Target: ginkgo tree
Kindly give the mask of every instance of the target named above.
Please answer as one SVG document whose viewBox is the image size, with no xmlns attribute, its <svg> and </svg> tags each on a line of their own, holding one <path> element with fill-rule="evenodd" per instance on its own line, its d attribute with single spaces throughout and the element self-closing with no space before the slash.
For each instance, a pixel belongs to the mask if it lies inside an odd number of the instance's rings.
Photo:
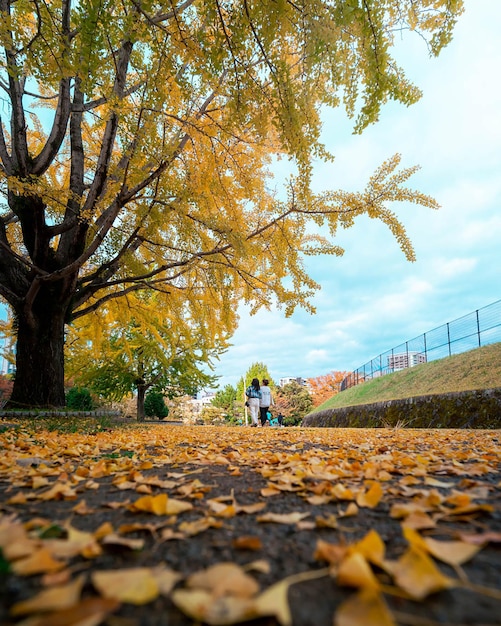
<svg viewBox="0 0 501 626">
<path fill-rule="evenodd" d="M 70 326 L 67 341 L 66 371 L 69 376 L 77 383 L 88 387 L 100 397 L 109 400 L 120 401 L 129 394 L 136 397 L 137 419 L 141 421 L 145 420 L 145 400 L 148 390 L 155 390 L 170 398 L 185 395 L 194 395 L 199 389 L 209 387 L 215 383 L 215 377 L 207 371 L 212 362 L 227 345 L 224 334 L 214 329 L 208 331 L 211 314 L 200 315 L 194 320 L 186 310 L 184 316 L 175 317 L 176 308 L 172 306 L 168 313 L 164 312 L 159 294 L 139 292 L 128 296 L 128 303 L 134 312 L 133 317 L 121 307 L 111 306 L 110 319 L 104 319 L 100 310 L 97 314 L 101 317 L 100 322 L 83 317 Z"/>
<path fill-rule="evenodd" d="M 289 315 L 297 305 L 308 307 L 308 298 L 318 286 L 304 271 L 304 254 L 342 254 L 333 241 L 337 228 L 351 226 L 360 213 L 383 220 L 391 229 L 408 258 L 413 259 L 412 247 L 390 204 L 399 200 L 436 208 L 434 200 L 404 186 L 416 168 L 398 170 L 399 156 L 392 157 L 376 172 L 363 192 L 331 191 L 314 195 L 309 187 L 313 158 L 331 158 L 319 141 L 322 107 L 344 106 L 358 133 L 377 119 L 381 108 L 390 98 L 409 106 L 421 96 L 390 54 L 395 36 L 408 29 L 416 32 L 434 56 L 447 44 L 462 6 L 461 0 L 367 0 L 280 2 L 245 0 L 241 2 L 189 0 L 165 3 L 154 0 L 52 0 L 0 0 L 0 86 L 4 95 L 0 121 L 0 187 L 4 198 L 0 223 L 0 293 L 14 313 L 16 340 L 16 375 L 11 405 L 64 406 L 64 346 L 66 325 L 119 301 L 126 312 L 130 293 L 153 290 L 163 294 L 167 313 L 171 300 L 182 300 L 187 309 L 202 301 L 229 334 L 235 329 L 237 304 L 247 301 L 253 309 L 277 303 Z M 291 158 L 295 173 L 280 201 L 270 191 L 270 162 L 283 154 Z"/>
</svg>

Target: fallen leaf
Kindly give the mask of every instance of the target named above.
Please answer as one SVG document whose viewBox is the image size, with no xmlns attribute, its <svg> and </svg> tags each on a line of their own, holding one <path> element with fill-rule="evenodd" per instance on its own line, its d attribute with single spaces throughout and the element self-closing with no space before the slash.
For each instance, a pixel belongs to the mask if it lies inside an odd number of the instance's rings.
<svg viewBox="0 0 501 626">
<path fill-rule="evenodd" d="M 449 488 L 451 487 L 451 483 L 446 482 L 437 480 L 432 477 L 426 476 L 424 479 L 424 483 L 427 485 L 436 487 Z"/>
<path fill-rule="evenodd" d="M 424 538 L 424 542 L 429 553 L 437 559 L 454 566 L 460 565 L 470 560 L 481 549 L 482 545 L 475 545 L 460 541 L 439 541 L 432 538 Z"/>
<path fill-rule="evenodd" d="M 182 578 L 181 574 L 163 565 L 152 568 L 152 574 L 157 582 L 160 594 L 165 595 L 169 595 L 174 587 Z"/>
<path fill-rule="evenodd" d="M 131 604 L 140 605 L 148 603 L 158 597 L 159 593 L 159 585 L 150 568 L 133 568 L 131 569 L 103 570 L 92 572 L 91 579 L 94 586 L 101 595 L 106 598 L 110 598 Z"/>
<path fill-rule="evenodd" d="M 260 492 L 263 497 L 270 497 L 278 495 L 280 495 L 281 491 L 275 488 L 267 487 L 262 489 L 261 490 Z"/>
<path fill-rule="evenodd" d="M 263 545 L 261 539 L 256 536 L 252 536 L 246 535 L 235 538 L 232 542 L 232 545 L 235 549 L 240 550 L 247 550 L 258 551 L 262 549 Z"/>
<path fill-rule="evenodd" d="M 291 585 L 327 576 L 329 572 L 328 569 L 323 569 L 305 572 L 293 575 L 286 578 L 273 585 L 261 593 L 255 600 L 255 609 L 258 615 L 263 616 L 274 616 L 281 626 L 291 626 L 292 622 L 292 618 L 288 601 L 288 591 Z"/>
<path fill-rule="evenodd" d="M 415 547 L 411 546 L 399 560 L 387 567 L 394 578 L 395 584 L 405 591 L 415 600 L 421 600 L 432 593 L 451 588 L 455 586 L 455 581 L 442 574 L 425 552 Z M 385 565 L 389 565 L 387 561 Z"/>
<path fill-rule="evenodd" d="M 228 562 L 222 562 L 214 565 L 206 569 L 195 573 L 188 577 L 185 584 L 189 588 L 196 588 L 210 591 L 213 596 L 217 597 L 225 595 L 232 595 L 244 598 L 249 598 L 255 595 L 259 590 L 259 586 L 256 580 L 247 574 L 241 567 L 234 563 Z"/>
<path fill-rule="evenodd" d="M 65 563 L 54 559 L 50 551 L 46 548 L 40 548 L 30 555 L 24 558 L 14 561 L 11 566 L 14 573 L 23 576 L 28 576 L 32 575 L 59 571 L 65 567 Z"/>
<path fill-rule="evenodd" d="M 95 513 L 96 509 L 92 508 L 93 507 L 88 507 L 85 500 L 81 500 L 72 509 L 73 512 L 79 515 L 89 515 Z"/>
<path fill-rule="evenodd" d="M 144 547 L 145 541 L 139 538 L 129 539 L 121 536 L 117 534 L 110 534 L 105 536 L 102 540 L 102 545 L 108 545 L 121 546 L 126 547 L 132 550 L 140 550 Z"/>
<path fill-rule="evenodd" d="M 108 615 L 109 615 L 118 609 L 120 605 L 118 601 L 111 599 L 94 597 L 85 599 L 70 608 L 35 616 L 31 616 L 26 620 L 19 624 L 19 626 L 98 626 L 103 624 Z"/>
<path fill-rule="evenodd" d="M 315 560 L 325 561 L 333 565 L 338 565 L 346 556 L 348 549 L 347 547 L 342 545 L 329 543 L 323 540 L 319 539 L 316 544 L 314 555 Z"/>
<path fill-rule="evenodd" d="M 315 518 L 316 527 L 320 528 L 329 528 L 338 529 L 338 524 L 336 516 L 332 514 L 325 518 L 319 516 Z"/>
<path fill-rule="evenodd" d="M 258 522 L 266 523 L 265 522 L 285 524 L 294 524 L 307 517 L 311 514 L 308 513 L 294 512 L 283 514 L 269 512 L 256 518 Z"/>
<path fill-rule="evenodd" d="M 220 528 L 222 525 L 222 521 L 211 517 L 207 517 L 191 522 L 183 522 L 179 525 L 178 530 L 186 535 L 193 536 L 202 532 L 203 532 L 209 528 Z"/>
<path fill-rule="evenodd" d="M 470 543 L 476 545 L 483 545 L 487 543 L 501 543 L 501 532 L 489 531 L 485 531 L 487 532 L 477 534 L 459 533 L 459 537 L 463 542 Z"/>
<path fill-rule="evenodd" d="M 402 527 L 407 527 L 416 530 L 428 529 L 435 528 L 437 524 L 435 520 L 431 516 L 426 513 L 422 511 L 415 511 L 406 517 L 402 523 Z"/>
<path fill-rule="evenodd" d="M 384 561 L 385 555 L 385 545 L 379 534 L 373 528 L 358 542 L 349 547 L 349 552 L 356 552 L 361 554 L 369 561 L 376 565 L 381 566 Z"/>
<path fill-rule="evenodd" d="M 354 552 L 345 557 L 341 562 L 338 569 L 336 580 L 339 585 L 361 588 L 370 588 L 377 589 L 379 584 L 366 559 L 360 552 Z"/>
<path fill-rule="evenodd" d="M 359 509 L 355 502 L 350 502 L 345 511 L 339 513 L 339 517 L 349 517 L 358 515 L 359 511 Z"/>
<path fill-rule="evenodd" d="M 202 589 L 177 589 L 172 592 L 171 597 L 172 602 L 186 615 L 199 622 L 202 622 L 211 626 L 225 626 L 252 619 L 257 616 L 255 609 L 255 604 L 253 599 L 231 596 L 219 597 L 215 597 L 207 591 Z"/>
<path fill-rule="evenodd" d="M 65 585 L 51 587 L 26 600 L 17 603 L 12 606 L 10 613 L 14 616 L 38 612 L 54 611 L 68 608 L 78 603 L 85 580 L 85 576 L 81 575 L 73 581 Z"/>
<path fill-rule="evenodd" d="M 381 500 L 383 496 L 383 490 L 379 482 L 374 482 L 371 486 L 367 492 L 358 494 L 356 500 L 357 505 L 360 507 L 370 508 L 374 508 L 378 505 Z"/>
<path fill-rule="evenodd" d="M 333 624 L 336 626 L 395 626 L 396 623 L 383 597 L 375 589 L 363 589 L 341 604 L 336 611 Z"/>
<path fill-rule="evenodd" d="M 354 494 L 351 489 L 347 488 L 342 483 L 337 483 L 332 490 L 332 494 L 339 500 L 354 500 L 355 498 Z"/>
<path fill-rule="evenodd" d="M 140 498 L 129 507 L 131 511 L 143 511 L 150 512 L 156 515 L 175 515 L 192 509 L 194 507 L 191 503 L 171 498 L 170 499 L 166 493 L 162 493 L 155 496 L 151 496 L 147 495 Z"/>
</svg>

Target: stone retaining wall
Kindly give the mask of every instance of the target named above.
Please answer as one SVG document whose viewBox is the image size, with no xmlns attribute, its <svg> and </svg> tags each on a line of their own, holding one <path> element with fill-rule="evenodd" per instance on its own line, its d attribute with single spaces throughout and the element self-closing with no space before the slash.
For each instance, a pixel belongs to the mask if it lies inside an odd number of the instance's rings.
<svg viewBox="0 0 501 626">
<path fill-rule="evenodd" d="M 468 428 L 491 429 L 501 428 L 501 388 L 469 391 L 436 395 L 430 395 L 334 409 L 327 409 L 309 414 L 303 420 L 302 425 L 309 427 L 362 427 L 405 426 L 411 428 Z"/>
</svg>

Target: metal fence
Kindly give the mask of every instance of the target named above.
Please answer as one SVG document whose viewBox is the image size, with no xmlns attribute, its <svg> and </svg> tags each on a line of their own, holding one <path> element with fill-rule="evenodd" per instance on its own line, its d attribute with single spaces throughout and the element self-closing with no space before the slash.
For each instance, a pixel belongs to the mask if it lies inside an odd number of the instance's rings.
<svg viewBox="0 0 501 626">
<path fill-rule="evenodd" d="M 463 352 L 492 343 L 501 341 L 501 299 L 489 305 L 425 333 L 377 356 L 355 370 L 345 377 L 341 385 L 341 391 L 359 384 L 367 380 L 375 378 L 425 362 L 432 361 Z"/>
</svg>

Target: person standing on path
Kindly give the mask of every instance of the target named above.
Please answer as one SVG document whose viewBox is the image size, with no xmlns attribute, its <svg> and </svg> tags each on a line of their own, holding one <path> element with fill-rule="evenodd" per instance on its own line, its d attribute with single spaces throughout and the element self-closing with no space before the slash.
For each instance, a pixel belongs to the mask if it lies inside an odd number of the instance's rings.
<svg viewBox="0 0 501 626">
<path fill-rule="evenodd" d="M 247 404 L 249 408 L 252 422 L 251 427 L 258 427 L 258 418 L 260 410 L 260 405 L 261 393 L 259 381 L 257 378 L 253 378 L 251 384 L 247 388 L 245 393 L 247 398 Z"/>
<path fill-rule="evenodd" d="M 259 405 L 260 409 L 260 414 L 261 426 L 265 426 L 268 418 L 267 414 L 269 411 L 270 407 L 274 405 L 274 400 L 271 391 L 269 387 L 269 383 L 268 379 L 262 379 L 262 385 L 260 388 L 261 393 L 261 397 Z"/>
</svg>

